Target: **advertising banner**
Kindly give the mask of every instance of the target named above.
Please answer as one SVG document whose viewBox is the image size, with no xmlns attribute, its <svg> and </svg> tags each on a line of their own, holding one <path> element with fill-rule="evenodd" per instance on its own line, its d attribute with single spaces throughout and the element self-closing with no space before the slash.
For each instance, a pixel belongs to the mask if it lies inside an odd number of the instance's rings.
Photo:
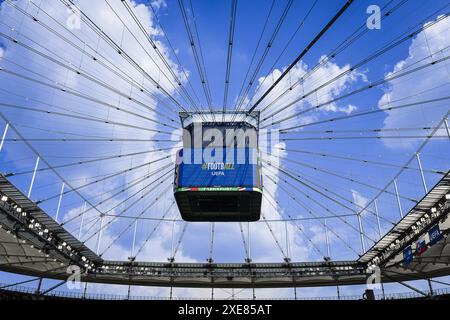
<svg viewBox="0 0 450 320">
<path fill-rule="evenodd" d="M 442 238 L 442 233 L 441 235 L 440 229 L 438 224 L 436 224 L 428 231 L 429 239 L 429 245 L 432 246 Z"/>
<path fill-rule="evenodd" d="M 407 246 L 403 251 L 403 263 L 404 265 L 408 265 L 412 262 L 413 258 L 413 252 L 411 246 Z"/>
<path fill-rule="evenodd" d="M 259 188 L 261 183 L 260 171 L 258 163 L 252 164 L 247 153 L 245 160 L 240 163 L 212 162 L 203 162 L 198 164 L 194 163 L 184 163 L 183 161 L 179 161 L 176 174 L 177 178 L 175 182 L 177 188 L 197 188 L 220 187 L 246 187 L 250 188 L 255 187 Z"/>
</svg>

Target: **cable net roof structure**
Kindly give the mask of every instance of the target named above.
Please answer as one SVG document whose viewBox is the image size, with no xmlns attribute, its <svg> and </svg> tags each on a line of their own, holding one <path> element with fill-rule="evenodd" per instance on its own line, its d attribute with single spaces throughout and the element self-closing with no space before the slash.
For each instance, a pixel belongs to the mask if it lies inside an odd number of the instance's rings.
<svg viewBox="0 0 450 320">
<path fill-rule="evenodd" d="M 232 0 L 221 3 L 221 12 L 212 12 L 205 3 L 187 0 L 169 1 L 163 5 L 126 1 L 20 1 L 4 0 L 0 7 L 0 271 L 66 281 L 68 266 L 80 267 L 82 282 L 161 287 L 222 288 L 289 288 L 365 284 L 376 270 L 382 283 L 411 281 L 449 275 L 447 244 L 450 182 L 449 75 L 449 4 L 438 1 L 428 6 L 416 0 L 379 1 L 381 30 L 368 29 L 365 5 L 355 1 L 337 1 L 331 5 L 316 1 L 265 1 L 255 12 L 253 4 Z M 262 188 L 261 219 L 253 222 L 189 222 L 182 220 L 173 192 L 177 151 L 183 147 L 183 128 L 193 122 L 238 124 L 244 119 L 258 126 L 258 146 L 261 164 Z M 221 55 L 213 48 L 223 46 Z"/>
</svg>

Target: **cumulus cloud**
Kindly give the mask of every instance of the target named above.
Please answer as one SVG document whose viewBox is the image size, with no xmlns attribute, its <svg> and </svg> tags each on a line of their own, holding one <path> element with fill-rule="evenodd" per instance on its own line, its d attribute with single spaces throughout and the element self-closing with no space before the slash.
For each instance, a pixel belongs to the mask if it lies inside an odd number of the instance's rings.
<svg viewBox="0 0 450 320">
<path fill-rule="evenodd" d="M 105 85 L 100 85 L 25 49 L 14 43 L 5 42 L 5 50 L 15 57 L 14 61 L 5 60 L 4 67 L 48 81 L 108 103 L 113 108 L 37 85 L 30 87 L 30 83 L 19 79 L 2 79 L 2 87 L 10 92 L 5 98 L 17 104 L 28 105 L 29 98 L 36 99 L 33 107 L 43 110 L 53 110 L 124 123 L 151 129 L 168 131 L 175 141 L 176 133 L 158 123 L 167 121 L 158 112 L 168 114 L 158 97 L 161 93 L 142 72 L 135 68 L 97 36 L 86 24 L 82 23 L 75 29 L 62 28 L 73 13 L 62 5 L 55 5 L 49 2 L 43 2 L 37 18 L 40 23 L 53 27 L 68 40 L 85 50 L 83 54 L 68 43 L 7 4 L 3 3 L 1 8 L 2 20 L 8 25 L 23 19 L 22 28 L 15 34 L 19 40 L 71 67 L 77 68 L 81 74 L 89 74 L 100 79 Z M 124 212 L 124 199 L 134 195 L 128 205 L 140 195 L 147 194 L 145 198 L 131 209 L 138 214 L 145 204 L 149 204 L 163 189 L 158 186 L 141 190 L 151 179 L 133 186 L 129 185 L 147 173 L 162 167 L 161 163 L 172 166 L 171 160 L 145 165 L 156 159 L 172 155 L 175 151 L 160 151 L 99 163 L 95 165 L 74 167 L 63 171 L 63 176 L 76 187 L 95 180 L 88 177 L 105 175 L 122 170 L 126 167 L 142 166 L 138 169 L 80 190 L 82 194 L 94 203 L 112 196 L 120 186 L 129 186 L 127 191 L 98 206 L 99 210 L 114 215 Z M 82 122 L 75 119 L 43 117 L 28 112 L 26 116 L 14 110 L 4 110 L 5 114 L 19 127 L 25 119 L 40 128 L 24 130 L 25 136 L 33 135 L 43 137 L 46 133 L 35 130 L 49 128 L 53 129 L 53 137 L 73 137 L 70 132 L 88 137 L 107 137 L 124 139 L 135 138 L 148 139 L 149 143 L 107 146 L 88 142 L 75 146 L 78 157 L 129 153 L 166 148 L 171 145 L 160 145 L 151 141 L 159 135 L 155 132 L 91 122 Z M 143 48 L 151 48 L 135 25 L 126 21 L 133 34 L 124 30 L 118 16 L 131 20 L 121 2 L 100 2 L 78 1 L 77 6 L 90 17 L 151 77 L 155 79 L 171 94 L 176 95 L 174 80 L 162 74 L 171 75 L 155 51 Z M 178 65 L 172 61 L 167 47 L 157 39 L 162 33 L 155 25 L 152 12 L 146 5 L 128 2 L 148 33 L 152 37 L 177 76 L 185 82 Z M 169 231 L 162 227 L 155 235 L 155 241 L 141 255 L 142 260 L 157 258 L 164 260 L 170 256 L 170 247 L 162 239 Z M 120 231 L 126 229 L 129 221 L 105 217 L 104 224 L 108 224 L 103 233 L 99 254 L 114 240 Z M 37 147 L 45 155 L 51 154 L 67 163 L 75 149 L 64 145 L 44 146 Z M 118 239 L 105 254 L 109 258 L 126 260 L 130 254 L 129 243 Z M 82 231 L 84 239 L 99 228 L 98 212 L 92 209 L 85 214 L 85 226 Z M 66 221 L 82 212 L 83 204 L 60 214 L 60 221 Z M 166 202 L 152 207 L 146 214 L 162 214 L 168 207 Z M 26 1 L 18 1 L 13 4 L 22 9 L 37 5 Z M 135 104 L 116 92 L 120 91 L 139 101 L 144 101 L 145 105 Z M 88 244 L 95 252 L 97 236 L 90 238 Z M 137 113 L 139 117 L 114 109 L 115 106 Z M 188 256 L 184 256 L 181 247 L 179 253 L 180 259 L 192 261 Z M 123 79 L 140 79 L 131 85 Z M 171 176 L 167 177 L 164 187 L 170 186 Z M 155 6 L 164 7 L 164 1 L 156 1 Z M 138 90 L 142 85 L 150 94 Z M 145 240 L 139 237 L 138 245 Z M 76 225 L 67 225 L 75 230 Z M 0 47 L 0 57 L 4 53 Z M 179 142 L 171 146 L 176 148 Z M 27 93 L 26 87 L 32 88 Z M 63 203 L 70 201 L 64 198 Z M 176 113 L 170 116 L 176 118 Z M 157 120 L 149 121 L 143 118 Z M 43 47 L 40 43 L 48 45 Z M 80 218 L 75 222 L 80 223 Z"/>
<path fill-rule="evenodd" d="M 369 199 L 361 195 L 358 191 L 351 189 L 351 190 L 353 201 L 354 202 L 356 206 L 355 210 L 358 210 L 358 213 L 360 209 L 365 207 L 369 201 Z M 368 212 L 366 210 L 362 212 L 362 215 L 364 215 Z"/>
<path fill-rule="evenodd" d="M 311 72 L 311 67 L 301 60 L 289 73 L 272 91 L 265 101 L 272 101 L 286 91 L 270 108 L 269 113 L 283 111 L 274 116 L 274 120 L 288 117 L 303 109 L 327 102 L 338 96 L 348 88 L 359 81 L 367 81 L 365 71 L 355 70 L 326 85 L 324 84 L 329 80 L 350 69 L 350 64 L 340 66 L 322 56 L 317 60 L 320 65 L 318 68 Z M 342 106 L 335 103 L 330 103 L 312 113 L 293 118 L 289 123 L 294 125 L 317 119 L 321 114 L 331 112 L 342 112 L 348 114 L 356 110 L 354 105 Z M 256 102 L 260 95 L 268 89 L 282 73 L 286 68 L 276 69 L 267 76 L 259 78 L 259 88 L 252 102 Z M 283 108 L 298 98 L 315 90 L 323 84 L 323 87 L 305 98 L 300 100 L 287 108 Z M 299 85 L 293 85 L 298 81 Z"/>
<path fill-rule="evenodd" d="M 423 100 L 446 96 L 449 90 L 450 68 L 447 62 L 443 62 L 407 76 L 389 82 L 389 86 L 385 91 L 378 103 L 379 107 L 385 109 L 390 105 L 403 104 Z M 435 24 L 419 33 L 412 41 L 409 47 L 408 56 L 404 59 L 397 62 L 394 66 L 391 72 L 386 74 L 386 78 L 397 72 L 402 72 L 443 58 L 449 55 L 450 51 L 450 39 L 448 36 L 448 31 L 450 27 L 450 17 L 441 16 L 436 19 L 444 18 Z M 429 104 L 424 108 L 418 107 L 413 110 L 395 111 L 386 111 L 386 116 L 384 120 L 384 128 L 389 129 L 396 128 L 432 126 L 440 120 L 448 109 L 447 102 Z M 392 148 L 411 148 L 417 144 L 418 140 L 411 140 L 393 143 L 392 140 L 384 139 L 385 145 Z M 432 22 L 425 23 L 424 27 Z"/>
</svg>

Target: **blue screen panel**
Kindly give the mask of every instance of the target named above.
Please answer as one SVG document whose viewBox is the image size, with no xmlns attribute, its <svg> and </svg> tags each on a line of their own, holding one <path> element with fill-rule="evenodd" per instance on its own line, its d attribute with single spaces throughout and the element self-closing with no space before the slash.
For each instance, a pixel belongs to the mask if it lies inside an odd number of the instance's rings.
<svg viewBox="0 0 450 320">
<path fill-rule="evenodd" d="M 197 164 L 187 164 L 181 161 L 177 166 L 177 179 L 176 184 L 178 188 L 187 187 L 260 187 L 260 172 L 258 164 L 249 163 L 247 155 L 245 163 L 226 163 L 222 162 L 218 163 L 210 162 L 204 162 Z"/>
</svg>

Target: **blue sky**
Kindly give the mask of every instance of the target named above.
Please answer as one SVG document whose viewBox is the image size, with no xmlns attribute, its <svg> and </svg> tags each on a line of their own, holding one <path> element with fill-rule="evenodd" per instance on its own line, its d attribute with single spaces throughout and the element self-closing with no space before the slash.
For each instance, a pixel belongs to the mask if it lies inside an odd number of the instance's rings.
<svg viewBox="0 0 450 320">
<path fill-rule="evenodd" d="M 2 101 L 6 103 L 103 119 L 151 129 L 162 129 L 161 125 L 151 121 L 166 122 L 168 117 L 177 120 L 176 107 L 165 97 L 135 68 L 103 41 L 84 22 L 77 31 L 63 28 L 71 14 L 61 3 L 52 6 L 49 1 L 27 3 L 18 0 L 17 6 L 84 50 L 78 51 L 53 33 L 6 3 L 2 2 L 0 31 L 63 63 L 110 84 L 117 91 L 111 91 L 0 36 L 0 65 L 7 70 L 80 92 L 103 102 L 97 103 L 8 74 L 0 73 Z M 394 131 L 398 129 L 435 126 L 449 109 L 444 101 L 398 111 L 380 112 L 373 115 L 309 126 L 282 137 L 304 139 L 282 142 L 278 146 L 288 150 L 279 156 L 283 167 L 335 193 L 331 196 L 356 209 L 368 202 L 389 182 L 399 169 L 316 155 L 322 153 L 381 162 L 402 166 L 413 154 L 424 139 L 363 139 L 335 140 L 317 139 L 329 136 L 324 130 L 364 130 L 381 129 L 394 130 L 371 135 L 423 135 L 430 130 Z M 435 26 L 425 28 L 427 22 L 437 19 L 449 10 L 446 1 L 411 1 L 402 5 L 383 21 L 381 30 L 371 30 L 321 67 L 290 94 L 266 110 L 262 117 L 281 109 L 287 103 L 344 72 L 409 30 L 418 32 L 414 36 L 275 116 L 273 120 L 279 120 L 387 77 L 393 72 L 400 73 L 447 56 L 450 44 L 448 39 L 449 19 L 444 17 Z M 302 114 L 279 124 L 279 129 L 385 107 L 390 102 L 395 105 L 441 97 L 449 93 L 449 62 L 443 62 L 327 105 L 318 111 Z M 60 174 L 75 187 L 95 176 L 108 174 L 173 154 L 179 143 L 153 142 L 36 142 L 32 144 L 53 165 L 111 155 L 117 155 L 171 147 L 175 149 L 60 169 Z M 294 1 L 256 78 L 267 88 L 339 9 L 345 1 Z M 2 106 L 1 110 L 26 138 L 58 138 L 91 137 L 134 139 L 179 139 L 179 131 L 174 130 L 172 136 L 124 127 L 46 115 Z M 231 1 L 208 1 L 192 0 L 193 7 L 214 108 L 222 109 Z M 109 0 L 90 6 L 88 1 L 75 1 L 82 11 L 99 24 L 105 32 L 151 76 L 178 100 L 183 101 L 170 81 L 160 74 L 169 72 L 160 62 L 153 64 L 148 56 L 158 59 L 122 5 Z M 238 1 L 232 60 L 228 109 L 235 103 L 271 5 L 272 1 L 242 1 Z M 372 4 L 393 8 L 402 1 L 356 1 L 262 104 L 262 109 L 279 93 L 306 73 L 368 19 L 366 8 Z M 273 194 L 282 205 L 275 210 L 266 202 L 263 207 L 267 216 L 274 219 L 311 216 L 285 190 L 301 195 L 301 201 L 317 215 L 327 215 L 325 207 L 336 214 L 344 214 L 350 211 L 289 179 L 277 170 L 264 172 L 280 183 L 279 187 L 268 178 L 264 178 L 266 194 Z M 157 1 L 153 5 L 182 66 L 188 75 L 183 84 L 191 94 L 190 83 L 205 109 L 206 102 L 177 1 Z M 107 211 L 149 183 L 149 179 L 114 198 L 114 191 L 167 164 L 161 174 L 171 168 L 170 160 L 164 160 L 81 191 L 82 195 L 96 203 L 110 197 L 101 207 Z M 293 223 L 289 224 L 291 259 L 298 261 L 321 261 L 326 248 L 322 221 L 301 222 L 304 233 Z M 209 224 L 195 224 L 188 226 L 176 261 L 204 261 L 208 256 Z M 217 225 L 215 261 L 242 261 L 245 257 L 238 224 Z M 130 3 L 140 20 L 180 78 L 184 76 L 146 0 Z M 19 172 L 34 168 L 35 156 L 23 143 L 7 141 L 0 155 L 2 172 Z M 143 249 L 142 260 L 165 260 L 171 253 L 171 234 L 180 235 L 183 223 L 177 222 L 173 228 L 169 222 L 163 225 Z M 170 177 L 149 192 L 144 199 L 126 213 L 134 217 L 156 198 L 161 199 L 146 216 L 161 216 L 164 212 L 179 219 L 178 212 L 171 207 L 173 196 L 165 190 L 171 182 Z M 127 259 L 132 239 L 132 227 L 109 249 L 108 245 L 130 222 L 123 219 L 114 223 L 104 232 L 100 249 L 108 249 L 104 256 L 113 259 Z M 279 261 L 284 257 L 276 246 L 271 235 L 261 222 L 252 225 L 253 260 L 258 261 Z M 433 139 L 421 153 L 424 169 L 449 170 L 448 139 Z M 360 254 L 361 250 L 356 219 L 330 219 L 327 224 Z M 31 199 L 40 200 L 59 193 L 61 182 L 52 172 L 38 173 Z M 418 170 L 405 170 L 399 179 L 400 193 L 406 198 L 421 199 L 423 192 Z M 251 71 L 260 57 L 288 1 L 275 1 Z M 400 218 L 393 194 L 384 194 L 379 199 L 383 232 L 389 229 L 389 222 Z M 64 196 L 59 217 L 63 221 L 82 212 L 83 199 L 71 193 Z M 334 260 L 356 259 L 357 255 L 335 236 L 331 235 L 331 255 Z M 363 218 L 368 249 L 378 237 L 374 215 L 367 211 Z M 91 56 L 126 75 L 148 91 L 143 93 L 90 58 Z M 139 222 L 136 242 L 142 245 L 155 222 Z M 290 159 L 374 186 L 369 188 L 332 175 L 294 164 Z M 13 182 L 26 192 L 31 178 L 31 173 L 12 178 Z M 311 7 L 310 14 L 272 70 L 272 66 Z M 55 216 L 57 203 L 56 198 L 41 205 L 50 215 Z M 441 176 L 427 171 L 425 175 L 428 186 L 433 186 Z M 284 238 L 284 224 L 274 223 L 275 234 L 280 239 Z M 332 295 L 334 288 L 310 291 L 310 295 Z M 124 19 L 131 33 L 119 21 L 107 3 Z M 364 133 L 332 133 L 333 137 L 357 136 Z M 254 102 L 256 82 L 245 99 Z M 144 116 L 139 117 L 113 109 L 112 105 Z M 401 200 L 404 213 L 413 205 L 409 200 Z M 98 220 L 94 220 L 94 229 L 84 229 L 86 239 L 98 226 Z M 78 218 L 68 229 L 76 233 L 80 222 Z M 155 289 L 145 294 L 165 295 L 164 289 Z M 92 236 L 89 246 L 96 250 L 96 237 Z M 189 2 L 185 1 L 188 16 L 193 20 Z M 111 213 L 118 214 L 126 207 L 121 205 Z M 200 293 L 187 290 L 179 294 L 196 295 Z M 97 218 L 93 209 L 86 220 Z M 267 156 L 266 160 L 277 163 L 278 158 Z M 348 293 L 359 292 L 361 288 L 349 288 Z M 403 291 L 402 287 L 394 286 L 392 290 Z M 446 135 L 442 129 L 435 135 Z M 417 169 L 415 160 L 410 166 Z M 316 248 L 308 243 L 311 238 Z"/>
</svg>

